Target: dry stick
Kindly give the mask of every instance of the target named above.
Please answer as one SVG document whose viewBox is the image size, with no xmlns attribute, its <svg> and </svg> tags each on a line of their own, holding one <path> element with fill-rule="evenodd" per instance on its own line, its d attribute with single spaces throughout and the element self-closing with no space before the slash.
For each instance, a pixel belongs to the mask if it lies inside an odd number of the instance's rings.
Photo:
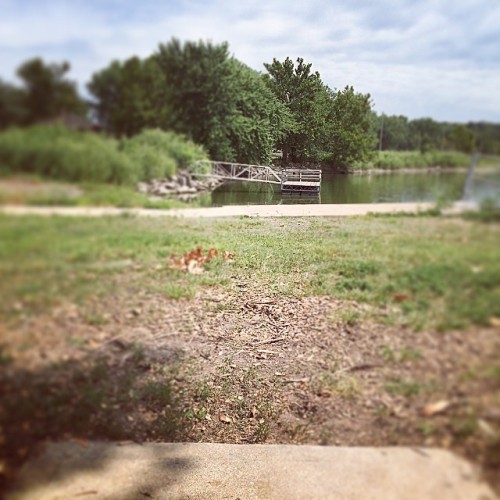
<svg viewBox="0 0 500 500">
<path fill-rule="evenodd" d="M 308 382 L 310 381 L 310 377 L 303 377 L 305 378 L 297 379 L 289 379 L 284 382 L 286 383 L 297 383 Z"/>
<path fill-rule="evenodd" d="M 359 364 L 361 365 L 356 365 L 337 370 L 332 374 L 335 375 L 346 372 L 353 371 L 358 371 L 370 369 L 375 368 L 383 367 L 385 365 L 379 364 Z"/>
<path fill-rule="evenodd" d="M 279 337 L 277 338 L 271 339 L 263 341 L 258 342 L 254 344 L 254 346 L 258 346 L 268 344 L 279 342 L 285 340 L 285 337 Z"/>
</svg>

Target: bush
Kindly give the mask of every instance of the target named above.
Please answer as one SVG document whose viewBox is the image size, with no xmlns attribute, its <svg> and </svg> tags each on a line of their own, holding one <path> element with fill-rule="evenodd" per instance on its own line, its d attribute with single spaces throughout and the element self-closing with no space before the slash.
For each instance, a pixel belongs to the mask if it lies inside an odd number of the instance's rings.
<svg viewBox="0 0 500 500">
<path fill-rule="evenodd" d="M 167 132 L 157 129 L 150 129 L 144 131 L 130 139 L 126 139 L 123 145 L 123 149 L 128 156 L 136 163 L 140 165 L 142 174 L 142 179 L 147 180 L 154 178 L 171 176 L 179 169 L 187 167 L 196 161 L 208 158 L 206 153 L 202 147 L 197 145 L 183 136 L 172 132 Z"/>
<path fill-rule="evenodd" d="M 46 126 L 38 125 L 24 129 L 14 128 L 0 133 L 0 174 L 25 173 L 74 182 L 110 183 L 117 184 L 133 184 L 141 180 L 149 180 L 153 178 L 172 176 L 178 168 L 183 168 L 199 159 L 206 159 L 207 155 L 201 147 L 179 135 L 159 130 L 147 130 L 136 136 L 119 143 L 115 140 L 95 133 L 72 131 L 62 126 Z"/>
<path fill-rule="evenodd" d="M 86 181 L 101 183 L 129 184 L 137 181 L 138 177 L 136 169 L 128 157 L 119 151 L 115 141 L 89 132 L 83 133 L 69 130 L 61 126 L 43 126 L 39 125 L 24 129 L 10 129 L 0 134 L 0 164 L 6 165 L 4 171 L 14 173 L 20 172 L 36 174 L 45 177 L 77 182 Z"/>
</svg>

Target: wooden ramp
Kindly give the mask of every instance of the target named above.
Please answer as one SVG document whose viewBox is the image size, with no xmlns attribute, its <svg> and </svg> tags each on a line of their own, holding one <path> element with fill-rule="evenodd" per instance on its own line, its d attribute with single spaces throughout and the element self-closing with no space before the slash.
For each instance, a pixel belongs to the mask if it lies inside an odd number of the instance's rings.
<svg viewBox="0 0 500 500">
<path fill-rule="evenodd" d="M 258 182 L 279 185 L 283 194 L 313 194 L 318 195 L 321 188 L 321 170 L 317 169 L 300 169 L 296 168 L 288 169 L 280 169 L 267 166 L 214 161 L 201 160 L 194 163 L 190 169 L 192 175 L 198 177 L 210 177 L 215 179 L 233 181 Z"/>
</svg>

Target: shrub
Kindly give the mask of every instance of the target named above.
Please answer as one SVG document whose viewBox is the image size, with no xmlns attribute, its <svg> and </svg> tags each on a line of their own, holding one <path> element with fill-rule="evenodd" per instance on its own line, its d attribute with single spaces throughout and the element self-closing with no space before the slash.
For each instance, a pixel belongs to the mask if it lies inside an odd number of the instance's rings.
<svg viewBox="0 0 500 500">
<path fill-rule="evenodd" d="M 16 172 L 31 173 L 51 178 L 77 182 L 84 181 L 103 183 L 129 184 L 138 181 L 138 173 L 129 158 L 118 150 L 116 141 L 88 132 L 83 133 L 69 130 L 61 126 L 43 126 L 39 125 L 24 129 L 10 129 L 0 134 L 0 164 L 6 165 L 4 170 L 12 173 Z"/>
<path fill-rule="evenodd" d="M 207 155 L 202 148 L 183 136 L 159 130 L 147 130 L 120 143 L 113 139 L 95 133 L 73 131 L 59 125 L 55 126 L 38 125 L 23 129 L 13 128 L 0 133 L 0 174 L 4 174 L 23 172 L 67 181 L 100 183 L 133 184 L 141 180 L 170 176 L 174 175 L 178 168 L 183 168 L 200 159 L 207 159 Z"/>
<path fill-rule="evenodd" d="M 149 129 L 144 131 L 130 139 L 126 139 L 123 145 L 124 150 L 134 162 L 140 163 L 141 167 L 143 179 L 148 179 L 173 175 L 178 169 L 187 167 L 196 161 L 209 158 L 203 148 L 181 135 L 171 132 L 165 132 L 159 129 Z"/>
</svg>

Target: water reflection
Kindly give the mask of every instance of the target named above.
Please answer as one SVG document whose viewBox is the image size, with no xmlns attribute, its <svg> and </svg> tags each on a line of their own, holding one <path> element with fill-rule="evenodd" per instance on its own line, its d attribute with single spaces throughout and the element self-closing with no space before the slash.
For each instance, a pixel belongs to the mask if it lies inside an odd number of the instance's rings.
<svg viewBox="0 0 500 500">
<path fill-rule="evenodd" d="M 311 202 L 318 203 L 367 203 L 388 202 L 433 201 L 440 199 L 446 199 L 455 200 L 461 197 L 465 179 L 465 173 L 428 173 L 412 174 L 347 175 L 323 176 L 321 197 L 306 195 L 282 198 L 279 187 L 262 183 L 229 182 L 225 184 L 212 193 L 212 204 L 218 206 L 226 205 L 263 204 L 303 203 Z"/>
</svg>

